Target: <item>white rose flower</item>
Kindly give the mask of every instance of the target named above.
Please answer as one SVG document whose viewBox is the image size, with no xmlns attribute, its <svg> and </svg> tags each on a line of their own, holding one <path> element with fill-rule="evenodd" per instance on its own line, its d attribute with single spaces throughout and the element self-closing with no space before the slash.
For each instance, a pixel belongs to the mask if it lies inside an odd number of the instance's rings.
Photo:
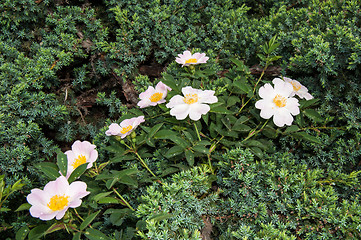
<svg viewBox="0 0 361 240">
<path fill-rule="evenodd" d="M 283 77 L 283 80 L 286 82 L 291 83 L 293 87 L 293 91 L 291 95 L 292 96 L 296 95 L 307 100 L 313 99 L 313 97 L 309 92 L 308 94 L 308 89 L 299 82 L 300 81 L 295 80 L 285 77 Z"/>
<path fill-rule="evenodd" d="M 200 119 L 202 115 L 206 114 L 210 110 L 210 106 L 206 104 L 217 103 L 218 99 L 214 94 L 215 92 L 211 90 L 204 90 L 194 89 L 189 86 L 182 88 L 182 92 L 184 96 L 178 95 L 173 96 L 170 100 L 166 107 L 171 108 L 170 113 L 171 115 L 176 117 L 177 120 L 183 120 L 189 115 L 190 119 L 195 120 L 195 121 Z"/>
<path fill-rule="evenodd" d="M 260 115 L 262 118 L 267 119 L 271 118 L 273 115 L 273 121 L 276 126 L 281 127 L 285 125 L 291 126 L 293 120 L 293 116 L 294 116 L 300 113 L 299 108 L 299 104 L 297 99 L 290 96 L 293 92 L 293 88 L 292 84 L 284 81 L 278 78 L 273 79 L 274 88 L 268 83 L 259 89 L 259 95 L 262 99 L 256 102 L 255 107 L 261 110 Z"/>
</svg>

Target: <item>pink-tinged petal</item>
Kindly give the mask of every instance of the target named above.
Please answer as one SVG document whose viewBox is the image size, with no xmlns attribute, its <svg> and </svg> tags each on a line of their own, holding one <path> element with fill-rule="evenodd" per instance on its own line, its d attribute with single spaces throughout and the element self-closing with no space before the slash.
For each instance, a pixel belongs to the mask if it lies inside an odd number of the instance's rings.
<svg viewBox="0 0 361 240">
<path fill-rule="evenodd" d="M 164 83 L 160 81 L 160 83 L 159 81 L 155 88 L 156 90 L 157 91 L 161 92 L 160 91 L 164 92 L 171 91 L 172 89 L 166 85 Z"/>
<path fill-rule="evenodd" d="M 278 113 L 275 113 L 273 117 L 273 121 L 275 124 L 275 125 L 279 127 L 284 127 L 282 126 L 286 125 L 290 126 L 292 124 L 293 120 L 293 118 L 291 114 L 287 109 L 283 108 L 279 108 L 277 112 Z"/>
<path fill-rule="evenodd" d="M 72 202 L 74 199 L 81 198 L 86 196 L 91 193 L 87 191 L 86 190 L 87 186 L 85 182 L 79 181 L 75 181 L 70 184 L 68 193 L 70 197 L 70 200 L 68 201 Z"/>
<path fill-rule="evenodd" d="M 272 103 L 263 99 L 257 101 L 255 105 L 256 108 L 261 110 L 260 115 L 263 119 L 267 119 L 271 118 L 274 114 L 275 113 L 275 109 Z"/>
<path fill-rule="evenodd" d="M 287 103 L 285 107 L 291 114 L 295 116 L 296 115 L 298 115 L 300 113 L 298 100 L 295 98 L 289 98 L 288 100 L 287 98 Z"/>
<path fill-rule="evenodd" d="M 309 100 L 313 99 L 313 96 L 312 95 L 308 93 L 304 93 L 303 96 L 303 98 L 307 99 L 305 100 Z"/>
<path fill-rule="evenodd" d="M 69 205 L 70 208 L 75 208 L 79 207 L 82 203 L 82 200 L 78 198 L 79 199 L 74 199 Z"/>
<path fill-rule="evenodd" d="M 259 96 L 264 99 L 273 99 L 275 95 L 274 88 L 270 85 L 272 84 L 266 83 L 265 85 L 259 88 Z"/>
<path fill-rule="evenodd" d="M 48 213 L 44 213 L 39 216 L 38 217 L 42 220 L 47 221 L 52 219 L 56 216 L 58 212 L 56 211 L 54 212 Z"/>
<path fill-rule="evenodd" d="M 42 190 L 38 189 L 32 189 L 30 194 L 27 196 L 27 200 L 29 204 L 34 205 L 41 204 L 45 204 L 49 201 L 50 197 L 47 193 Z"/>
<path fill-rule="evenodd" d="M 181 120 L 185 119 L 188 115 L 189 111 L 189 106 L 190 105 L 182 103 L 184 104 L 177 105 L 170 110 L 170 115 L 175 116 L 177 120 Z"/>
<path fill-rule="evenodd" d="M 187 51 L 184 51 L 182 55 L 179 57 L 183 58 L 188 59 L 192 57 L 192 55 L 190 51 L 186 50 Z"/>
<path fill-rule="evenodd" d="M 94 150 L 90 153 L 89 159 L 87 159 L 87 162 L 92 163 L 96 161 L 98 157 L 98 151 Z"/>
<path fill-rule="evenodd" d="M 195 121 L 199 120 L 202 117 L 200 116 L 206 114 L 210 110 L 210 106 L 205 104 L 193 104 L 190 109 L 189 111 L 189 115 L 190 119 L 194 120 Z"/>
<path fill-rule="evenodd" d="M 44 190 L 44 192 L 46 192 L 51 196 L 58 194 L 62 195 L 66 193 L 69 186 L 69 184 L 66 178 L 67 177 L 61 176 L 54 181 L 51 181 L 45 185 Z"/>
<path fill-rule="evenodd" d="M 119 135 L 121 130 L 121 128 L 118 124 L 114 123 L 113 123 L 109 126 L 109 130 L 108 130 L 104 133 L 108 136 L 115 135 Z"/>
<path fill-rule="evenodd" d="M 62 209 L 64 210 L 56 211 L 57 212 L 56 217 L 57 220 L 59 220 L 64 217 L 65 214 L 69 207 L 65 207 L 67 208 Z"/>
<path fill-rule="evenodd" d="M 32 217 L 34 217 L 38 218 L 45 214 L 53 214 L 53 212 L 52 210 L 48 208 L 46 204 L 44 205 L 36 204 L 38 205 L 32 205 L 32 206 L 29 210 L 30 213 Z M 54 217 L 53 215 L 52 219 Z"/>
<path fill-rule="evenodd" d="M 218 102 L 218 99 L 215 95 L 214 97 L 215 91 L 211 90 L 205 90 L 203 91 L 198 94 L 199 98 L 199 102 L 203 103 L 207 103 L 210 104 Z"/>
<path fill-rule="evenodd" d="M 184 104 L 184 97 L 183 97 L 179 95 L 176 95 L 172 97 L 166 105 L 167 108 L 171 108 L 175 107 L 175 106 L 180 104 Z"/>
<path fill-rule="evenodd" d="M 197 63 L 206 63 L 208 61 L 209 57 L 203 57 L 199 59 Z"/>
<path fill-rule="evenodd" d="M 180 64 L 185 64 L 185 59 L 181 58 L 176 58 L 176 62 Z"/>
<path fill-rule="evenodd" d="M 148 98 L 157 91 L 153 88 L 155 87 L 149 86 L 147 90 L 146 91 L 141 93 L 139 96 L 140 99 L 143 99 Z"/>
<path fill-rule="evenodd" d="M 288 97 L 292 94 L 293 90 L 293 85 L 290 83 L 284 81 L 278 78 L 273 79 L 274 87 L 275 92 L 280 95 L 287 98 Z"/>
<path fill-rule="evenodd" d="M 152 103 L 149 99 L 150 98 L 146 99 L 145 99 L 138 102 L 137 105 L 138 106 L 141 108 L 145 108 L 146 107 L 154 105 Z"/>
<path fill-rule="evenodd" d="M 182 90 L 183 95 L 192 94 L 198 94 L 199 92 L 198 90 L 193 88 L 189 86 L 185 87 L 183 87 Z"/>
<path fill-rule="evenodd" d="M 86 153 L 88 153 L 96 148 L 96 146 L 87 141 L 84 141 L 82 142 L 78 140 L 74 142 L 72 146 L 72 150 L 75 154 L 76 155 L 85 155 L 83 154 L 89 155 Z"/>
</svg>

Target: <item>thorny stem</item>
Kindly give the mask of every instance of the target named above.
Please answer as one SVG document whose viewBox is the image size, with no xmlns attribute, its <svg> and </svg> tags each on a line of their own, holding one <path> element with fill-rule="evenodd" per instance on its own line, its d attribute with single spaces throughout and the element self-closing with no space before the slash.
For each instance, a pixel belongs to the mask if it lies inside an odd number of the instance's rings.
<svg viewBox="0 0 361 240">
<path fill-rule="evenodd" d="M 198 129 L 196 125 L 196 122 L 194 122 L 194 126 L 198 137 L 199 141 L 201 141 L 200 135 Z"/>
<path fill-rule="evenodd" d="M 77 217 L 82 221 L 84 221 L 84 219 L 80 216 L 75 208 L 73 209 Z"/>
<path fill-rule="evenodd" d="M 259 130 L 255 130 L 250 134 L 243 140 L 241 141 L 243 142 L 247 140 L 252 137 L 258 133 L 263 130 L 263 129 L 266 125 L 268 123 L 269 119 L 268 118 Z"/>
<path fill-rule="evenodd" d="M 256 90 L 256 88 L 258 84 L 262 78 L 267 68 L 268 68 L 269 62 L 266 62 L 265 68 L 263 70 L 260 76 L 255 85 L 253 90 L 253 94 L 251 98 L 249 98 L 245 104 L 243 104 L 238 113 L 239 114 L 248 103 L 254 96 L 254 94 Z"/>
<path fill-rule="evenodd" d="M 122 195 L 118 193 L 114 187 L 112 187 L 113 192 L 128 206 L 132 211 L 135 211 L 134 207 L 133 209 L 132 207 L 122 196 Z"/>
</svg>

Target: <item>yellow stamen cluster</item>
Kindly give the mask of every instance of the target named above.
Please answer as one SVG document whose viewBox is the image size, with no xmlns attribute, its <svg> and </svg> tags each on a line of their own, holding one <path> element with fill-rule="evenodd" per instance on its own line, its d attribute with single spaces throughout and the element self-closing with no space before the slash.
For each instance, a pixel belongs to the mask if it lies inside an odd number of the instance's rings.
<svg viewBox="0 0 361 240">
<path fill-rule="evenodd" d="M 189 104 L 193 104 L 197 102 L 198 102 L 198 95 L 196 94 L 186 94 L 184 99 L 183 100 L 185 103 L 191 105 Z"/>
<path fill-rule="evenodd" d="M 293 90 L 297 92 L 298 91 L 301 89 L 301 85 L 298 83 L 294 81 L 291 82 L 291 83 L 293 87 Z"/>
<path fill-rule="evenodd" d="M 153 95 L 149 98 L 151 102 L 157 102 L 162 99 L 163 93 L 155 92 L 157 93 L 151 94 Z"/>
<path fill-rule="evenodd" d="M 123 134 L 125 134 L 130 131 L 131 131 L 133 127 L 130 125 L 126 127 L 123 127 L 121 131 L 119 131 Z"/>
<path fill-rule="evenodd" d="M 69 202 L 69 196 L 64 196 L 66 195 L 60 196 L 56 195 L 52 197 L 51 198 L 48 204 L 46 205 L 53 211 L 58 211 L 64 209 L 64 207 L 68 206 Z"/>
<path fill-rule="evenodd" d="M 286 105 L 287 99 L 284 97 L 278 94 L 274 97 L 273 101 L 277 107 L 285 107 Z"/>
<path fill-rule="evenodd" d="M 189 59 L 188 58 L 185 62 L 185 64 L 190 63 L 197 63 L 197 59 L 193 58 Z"/>
<path fill-rule="evenodd" d="M 74 169 L 75 169 L 79 166 L 85 163 L 86 163 L 86 157 L 82 155 L 79 155 L 78 158 L 76 158 L 72 164 L 71 164 L 73 168 Z"/>
</svg>

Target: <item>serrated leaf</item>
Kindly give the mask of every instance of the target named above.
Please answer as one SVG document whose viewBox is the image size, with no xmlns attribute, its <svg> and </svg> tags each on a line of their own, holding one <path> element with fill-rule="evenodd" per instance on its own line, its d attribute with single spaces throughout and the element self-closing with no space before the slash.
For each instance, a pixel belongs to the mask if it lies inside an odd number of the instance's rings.
<svg viewBox="0 0 361 240">
<path fill-rule="evenodd" d="M 80 226 L 80 230 L 84 230 L 96 217 L 100 212 L 102 210 L 100 210 L 98 211 L 94 213 L 93 213 L 86 218 L 84 220 L 81 224 Z"/>
<path fill-rule="evenodd" d="M 260 148 L 256 147 L 251 147 L 250 149 L 252 153 L 258 157 L 258 158 L 262 158 L 263 156 L 263 152 Z"/>
<path fill-rule="evenodd" d="M 24 226 L 20 228 L 17 232 L 15 238 L 17 240 L 24 240 L 30 231 L 30 228 L 29 230 L 28 226 Z"/>
<path fill-rule="evenodd" d="M 227 107 L 230 107 L 241 101 L 239 97 L 235 96 L 230 96 L 227 100 Z"/>
<path fill-rule="evenodd" d="M 324 120 L 321 116 L 316 110 L 312 109 L 306 109 L 303 111 L 306 116 L 312 120 L 314 120 L 314 121 L 319 123 L 324 121 Z"/>
<path fill-rule="evenodd" d="M 89 163 L 85 163 L 81 165 L 76 168 L 71 174 L 68 179 L 68 182 L 71 183 L 80 177 L 86 170 Z"/>
<path fill-rule="evenodd" d="M 84 235 L 89 239 L 92 240 L 112 240 L 109 238 L 103 233 L 98 230 L 92 228 L 88 228 L 85 233 Z"/>
<path fill-rule="evenodd" d="M 296 133 L 292 133 L 291 136 L 301 139 L 305 140 L 319 144 L 322 144 L 322 142 L 317 138 L 304 132 L 294 132 Z"/>
<path fill-rule="evenodd" d="M 29 210 L 32 205 L 28 203 L 24 203 L 20 205 L 15 211 L 16 212 L 20 211 Z"/>
<path fill-rule="evenodd" d="M 187 162 L 189 165 L 189 166 L 193 166 L 194 164 L 194 153 L 189 150 L 186 150 L 185 153 L 186 158 Z"/>
<path fill-rule="evenodd" d="M 81 234 L 83 233 L 80 232 L 78 232 L 74 234 L 72 240 L 81 240 Z"/>
<path fill-rule="evenodd" d="M 210 108 L 210 112 L 212 112 L 222 114 L 232 114 L 233 112 L 229 110 L 224 106 L 219 106 L 213 107 L 211 104 Z"/>
<path fill-rule="evenodd" d="M 52 163 L 44 162 L 40 163 L 38 163 L 36 167 L 46 175 L 50 180 L 54 180 L 58 178 L 60 175 L 59 170 L 56 164 Z"/>
<path fill-rule="evenodd" d="M 117 204 L 121 203 L 118 199 L 111 197 L 104 197 L 99 200 L 98 201 L 99 204 Z"/>
<path fill-rule="evenodd" d="M 100 193 L 93 197 L 93 200 L 97 202 L 101 199 L 111 194 L 113 192 L 110 191 L 108 192 Z"/>
<path fill-rule="evenodd" d="M 292 125 L 288 127 L 287 128 L 284 132 L 285 133 L 290 133 L 299 131 L 299 127 L 295 125 Z"/>
<path fill-rule="evenodd" d="M 44 236 L 46 231 L 49 227 L 48 223 L 43 225 L 39 225 L 30 230 L 28 237 L 29 240 L 35 240 L 39 239 L 43 236 Z"/>
<path fill-rule="evenodd" d="M 192 147 L 193 150 L 200 153 L 205 154 L 209 154 L 209 149 L 205 147 L 202 145 L 196 145 Z"/>
<path fill-rule="evenodd" d="M 60 151 L 57 155 L 57 165 L 59 169 L 63 176 L 66 176 L 67 175 L 67 171 L 68 165 L 67 155 L 61 152 Z"/>
<path fill-rule="evenodd" d="M 179 92 L 180 90 L 177 85 L 175 80 L 173 76 L 169 74 L 165 73 L 164 75 L 163 73 L 163 80 L 162 82 L 166 85 L 170 87 L 171 89 L 176 91 Z"/>
<path fill-rule="evenodd" d="M 152 127 L 150 131 L 149 132 L 148 136 L 146 137 L 151 138 L 159 131 L 159 130 L 163 125 L 165 123 L 160 123 Z"/>
<path fill-rule="evenodd" d="M 178 155 L 182 154 L 184 152 L 184 148 L 181 147 L 177 145 L 172 147 L 165 153 L 164 157 L 165 156 L 167 158 L 171 158 Z"/>
</svg>

